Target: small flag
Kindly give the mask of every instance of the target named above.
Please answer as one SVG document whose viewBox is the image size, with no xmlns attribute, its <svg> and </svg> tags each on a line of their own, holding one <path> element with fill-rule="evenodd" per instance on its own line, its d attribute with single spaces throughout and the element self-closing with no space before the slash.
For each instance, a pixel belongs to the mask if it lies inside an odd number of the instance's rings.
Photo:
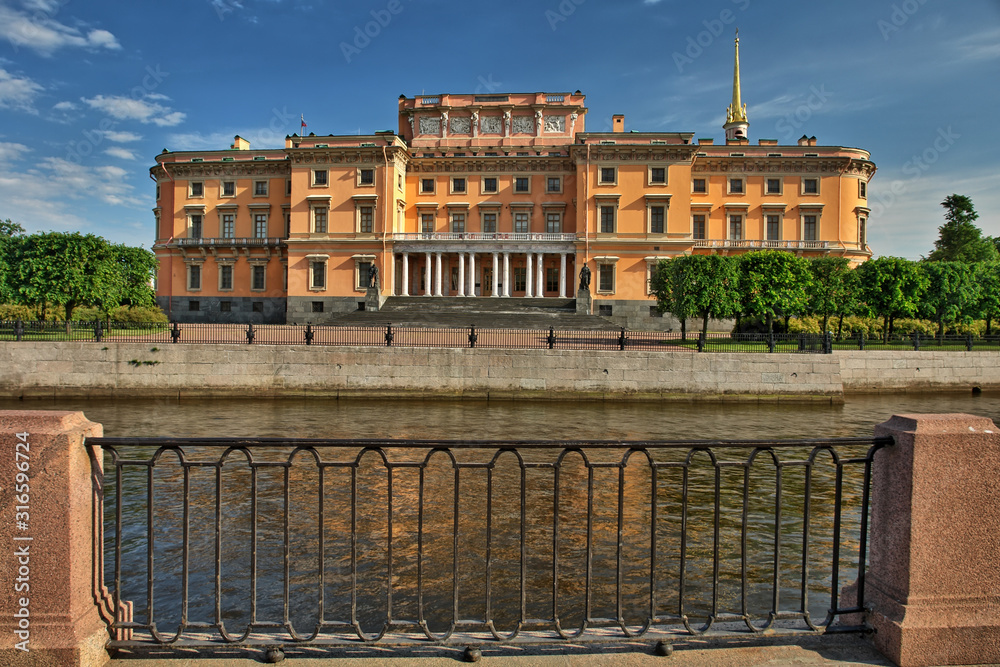
<svg viewBox="0 0 1000 667">
<path fill-rule="evenodd" d="M 302 130 L 303 129 L 307 127 L 307 125 L 304 119 L 304 114 L 300 114 L 301 126 Z"/>
</svg>

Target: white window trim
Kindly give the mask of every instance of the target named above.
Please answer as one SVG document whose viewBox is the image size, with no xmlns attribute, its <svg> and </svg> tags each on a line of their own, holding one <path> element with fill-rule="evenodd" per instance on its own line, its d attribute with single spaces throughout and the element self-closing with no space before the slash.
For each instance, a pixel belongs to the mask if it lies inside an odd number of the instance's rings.
<svg viewBox="0 0 1000 667">
<path fill-rule="evenodd" d="M 329 255 L 307 255 L 306 258 L 308 265 L 307 269 L 308 273 L 308 291 L 313 292 L 326 292 L 329 284 L 329 266 L 328 268 L 329 259 Z M 314 280 L 314 273 L 313 268 L 315 263 L 321 263 L 323 266 L 324 286 L 316 286 Z"/>
<path fill-rule="evenodd" d="M 817 241 L 821 240 L 821 226 L 822 210 L 820 209 L 808 208 L 800 212 L 800 220 L 799 239 L 803 241 L 809 240 L 812 241 Z M 815 239 L 806 239 L 805 230 L 806 216 L 813 216 L 816 218 L 815 225 Z"/>
<path fill-rule="evenodd" d="M 667 165 L 648 165 L 647 172 L 647 186 L 652 187 L 667 187 L 669 180 L 669 170 Z M 654 182 L 652 178 L 652 173 L 654 168 L 664 170 L 664 182 Z"/>
<path fill-rule="evenodd" d="M 858 180 L 858 198 L 861 199 L 867 200 L 867 191 L 868 183 L 866 179 L 860 178 Z"/>
<path fill-rule="evenodd" d="M 691 236 L 692 240 L 707 240 L 709 237 L 709 229 L 710 209 L 707 208 L 703 209 L 693 209 L 690 218 L 690 228 L 689 232 Z M 701 215 L 704 219 L 704 237 L 701 239 L 695 239 L 694 232 L 695 216 Z"/>
<path fill-rule="evenodd" d="M 821 185 L 821 179 L 817 176 L 803 176 L 800 180 L 800 195 L 810 197 L 818 197 L 821 193 L 822 186 Z M 805 187 L 807 180 L 815 180 L 816 184 L 816 193 L 807 193 Z"/>
<path fill-rule="evenodd" d="M 204 199 L 205 195 L 205 185 L 204 181 L 188 181 L 188 199 Z M 194 187 L 196 184 L 201 186 L 201 194 L 197 195 L 193 194 Z"/>
<path fill-rule="evenodd" d="M 530 195 L 532 192 L 532 177 L 528 175 L 519 175 L 515 174 L 511 180 L 511 192 L 515 195 Z M 528 188 L 525 190 L 517 190 L 517 180 L 520 178 L 526 179 Z"/>
<path fill-rule="evenodd" d="M 548 207 L 543 210 L 545 225 L 545 233 L 563 233 L 564 229 L 565 219 L 564 211 L 555 207 Z M 560 231 L 556 232 L 549 232 L 549 215 L 557 215 L 559 219 L 558 227 Z"/>
<path fill-rule="evenodd" d="M 747 192 L 747 179 L 744 177 L 739 177 L 727 176 L 726 182 L 727 184 L 727 194 L 735 196 L 746 196 Z M 732 184 L 736 179 L 742 183 L 742 187 L 740 192 L 733 191 Z"/>
<path fill-rule="evenodd" d="M 764 177 L 763 188 L 763 196 L 781 196 L 784 192 L 784 178 L 779 176 L 773 176 L 767 175 Z M 778 180 L 779 184 L 779 188 L 777 192 L 768 192 L 768 180 Z"/>
<path fill-rule="evenodd" d="M 370 198 L 354 198 L 355 208 L 355 233 L 361 235 L 374 235 L 376 232 L 378 211 L 377 206 L 377 200 L 374 197 Z M 372 228 L 370 232 L 362 232 L 361 227 L 362 207 L 371 207 L 372 211 Z"/>
<path fill-rule="evenodd" d="M 468 233 L 469 229 L 469 212 L 468 208 L 460 207 L 462 208 L 449 208 L 448 213 L 448 232 L 453 233 Z M 455 215 L 463 215 L 463 231 L 459 232 L 455 232 Z"/>
<path fill-rule="evenodd" d="M 250 260 L 250 269 L 249 286 L 251 292 L 264 292 L 267 288 L 267 272 L 266 268 L 267 262 L 266 260 Z M 253 274 L 256 267 L 261 267 L 264 280 L 264 286 L 256 289 L 253 284 Z"/>
<path fill-rule="evenodd" d="M 655 196 L 647 196 L 646 203 L 646 234 L 666 235 L 668 227 L 670 196 L 665 196 L 661 197 Z M 663 221 L 663 232 L 652 232 L 652 208 L 662 206 L 664 210 Z"/>
<path fill-rule="evenodd" d="M 188 292 L 199 292 L 203 290 L 204 280 L 203 260 L 185 260 L 186 266 L 186 287 Z M 192 287 L 192 283 L 191 279 L 192 275 L 192 267 L 197 267 L 199 272 L 199 287 Z"/>
<path fill-rule="evenodd" d="M 619 208 L 619 199 L 617 198 L 597 199 L 596 204 L 597 209 L 596 220 L 596 225 L 595 234 L 600 235 L 609 236 L 618 234 Z M 602 231 L 603 227 L 602 218 L 602 207 L 609 206 L 613 208 L 613 228 L 611 232 Z"/>
<path fill-rule="evenodd" d="M 511 221 L 513 233 L 530 233 L 532 224 L 533 212 L 533 206 L 511 206 Z M 517 230 L 516 223 L 516 216 L 519 214 L 523 214 L 527 215 L 527 229 L 522 232 Z"/>
<path fill-rule="evenodd" d="M 709 178 L 706 176 L 702 177 L 692 177 L 691 182 L 691 194 L 698 195 L 707 196 L 709 192 Z M 696 191 L 694 185 L 695 187 L 695 180 L 700 180 L 704 181 L 705 185 L 705 191 Z"/>
<path fill-rule="evenodd" d="M 310 234 L 315 234 L 328 235 L 330 228 L 330 207 L 328 202 L 310 205 Z M 316 220 L 316 211 L 323 211 L 326 215 L 326 232 L 317 231 Z"/>
<path fill-rule="evenodd" d="M 419 181 L 418 186 L 419 194 L 434 195 L 436 190 L 437 178 L 431 178 L 421 177 Z M 428 190 L 424 189 L 424 181 L 428 179 L 431 183 L 431 188 Z"/>
<path fill-rule="evenodd" d="M 186 211 L 187 220 L 186 225 L 187 238 L 205 238 L 205 214 L 204 207 L 200 207 L 196 209 L 190 209 Z M 201 220 L 201 228 L 199 236 L 193 236 L 194 223 L 193 218 L 195 216 L 199 216 Z"/>
<path fill-rule="evenodd" d="M 726 211 L 726 240 L 746 240 L 746 223 L 747 217 L 746 213 L 742 211 L 738 212 L 730 211 Z M 737 239 L 732 236 L 732 231 L 733 217 L 740 217 L 740 237 Z"/>
<path fill-rule="evenodd" d="M 601 294 L 615 294 L 617 287 L 617 264 L 620 258 L 612 256 L 594 257 L 594 260 L 597 268 L 596 275 L 596 293 Z M 601 288 L 601 271 L 603 266 L 612 266 L 612 288 L 608 290 Z"/>
<path fill-rule="evenodd" d="M 311 180 L 310 187 L 317 188 L 328 188 L 330 184 L 330 174 L 328 169 L 311 169 Z M 317 173 L 324 173 L 326 181 L 325 183 L 317 183 Z"/>
<path fill-rule="evenodd" d="M 229 199 L 237 197 L 237 181 L 233 180 L 219 180 L 219 197 Z M 225 183 L 233 183 L 233 194 L 229 195 L 225 194 Z"/>
<path fill-rule="evenodd" d="M 360 188 L 375 188 L 377 179 L 376 170 L 372 167 L 358 167 L 356 171 L 356 186 Z M 372 171 L 372 183 L 362 183 L 362 171 Z"/>
<path fill-rule="evenodd" d="M 498 194 L 500 189 L 500 179 L 496 176 L 484 176 L 480 178 L 480 190 L 481 194 L 485 195 L 490 194 Z M 496 187 L 494 190 L 486 190 L 486 181 L 488 178 L 494 180 Z"/>
<path fill-rule="evenodd" d="M 765 208 L 763 211 L 763 232 L 764 240 L 769 241 L 777 241 L 784 240 L 784 217 L 783 212 L 776 209 L 769 209 Z M 774 239 L 769 238 L 768 233 L 768 217 L 773 215 L 778 217 L 778 237 Z"/>
<path fill-rule="evenodd" d="M 646 266 L 646 276 L 645 283 L 646 295 L 649 296 L 653 294 L 651 286 L 652 277 L 654 268 L 658 265 L 661 260 L 669 260 L 672 258 L 668 256 L 648 256 L 644 258 Z"/>
<path fill-rule="evenodd" d="M 606 166 L 598 165 L 597 170 L 596 179 L 598 187 L 611 186 L 617 186 L 618 182 L 619 170 L 617 166 Z M 602 181 L 603 169 L 614 169 L 614 177 L 613 181 Z"/>
<path fill-rule="evenodd" d="M 253 183 L 253 197 L 265 197 L 269 196 L 269 180 L 254 180 Z M 264 193 L 259 195 L 258 191 L 258 186 L 259 182 L 264 184 Z"/>
<path fill-rule="evenodd" d="M 251 210 L 252 236 L 255 239 L 268 238 L 270 220 L 269 219 L 269 211 Z M 257 227 L 258 221 L 258 216 L 264 216 L 264 236 L 259 236 Z"/>
<path fill-rule="evenodd" d="M 234 290 L 235 284 L 235 260 L 229 259 L 222 259 L 220 258 L 216 260 L 218 269 L 218 291 L 223 292 L 229 292 Z M 230 278 L 230 287 L 227 288 L 223 286 L 223 276 L 224 268 L 229 268 L 231 273 Z"/>
<path fill-rule="evenodd" d="M 450 194 L 465 195 L 469 194 L 469 178 L 465 176 L 452 176 L 449 180 L 449 190 Z M 456 179 L 460 179 L 464 181 L 464 189 L 462 190 L 456 191 L 455 187 L 455 183 Z"/>
<path fill-rule="evenodd" d="M 495 233 L 499 231 L 500 210 L 500 206 L 483 207 L 485 206 L 480 205 L 480 228 L 483 233 Z M 492 232 L 488 232 L 486 229 L 485 218 L 486 215 L 494 215 L 494 228 Z"/>
<path fill-rule="evenodd" d="M 351 256 L 355 263 L 354 270 L 354 291 L 362 293 L 366 292 L 368 287 L 368 280 L 367 271 L 362 277 L 361 266 L 362 263 L 373 263 L 377 260 L 375 255 L 359 255 Z"/>
<path fill-rule="evenodd" d="M 545 175 L 545 194 L 561 194 L 563 191 L 563 185 L 564 179 L 560 176 L 551 176 Z M 558 184 L 558 188 L 554 190 L 549 189 L 549 181 L 553 178 L 557 180 Z M 530 178 L 529 180 L 529 191 L 530 189 Z"/>
</svg>

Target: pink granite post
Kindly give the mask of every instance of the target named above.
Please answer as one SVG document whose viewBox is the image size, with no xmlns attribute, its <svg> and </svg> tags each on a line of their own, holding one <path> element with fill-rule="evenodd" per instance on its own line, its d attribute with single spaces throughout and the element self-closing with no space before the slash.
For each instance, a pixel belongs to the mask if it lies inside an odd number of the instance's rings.
<svg viewBox="0 0 1000 667">
<path fill-rule="evenodd" d="M 899 415 L 876 427 L 875 436 L 893 436 L 896 444 L 877 453 L 874 464 L 870 556 L 865 595 L 877 649 L 902 667 L 1000 663 L 1000 433 L 990 419 L 963 414 Z"/>
<path fill-rule="evenodd" d="M 102 435 L 102 425 L 88 421 L 82 412 L 0 411 L 0 572 L 3 578 L 0 593 L 0 664 L 7 666 L 92 666 L 105 664 L 110 659 L 105 649 L 109 636 L 101 609 L 108 606 L 99 586 L 99 562 L 100 512 L 101 455 L 84 445 L 84 437 Z"/>
</svg>

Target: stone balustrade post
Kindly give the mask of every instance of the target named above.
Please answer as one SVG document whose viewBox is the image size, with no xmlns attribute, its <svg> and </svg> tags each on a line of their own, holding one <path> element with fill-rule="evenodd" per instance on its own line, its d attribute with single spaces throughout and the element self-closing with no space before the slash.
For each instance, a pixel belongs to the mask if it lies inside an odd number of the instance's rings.
<svg viewBox="0 0 1000 667">
<path fill-rule="evenodd" d="M 1000 449 L 1000 433 L 990 419 L 963 414 L 899 415 L 876 427 L 875 436 L 892 436 L 896 444 L 877 453 L 874 460 L 871 519 L 870 565 L 865 581 L 865 600 L 875 632 L 873 640 L 877 649 L 901 667 L 1000 663 Z"/>
<path fill-rule="evenodd" d="M 102 435 L 102 425 L 88 421 L 82 412 L 0 411 L 0 571 L 3 583 L 0 593 L 0 664 L 14 666 L 57 665 L 100 666 L 110 661 L 104 645 L 110 640 L 105 619 L 112 604 L 100 584 L 102 464 L 101 450 L 84 446 L 85 437 Z"/>
</svg>

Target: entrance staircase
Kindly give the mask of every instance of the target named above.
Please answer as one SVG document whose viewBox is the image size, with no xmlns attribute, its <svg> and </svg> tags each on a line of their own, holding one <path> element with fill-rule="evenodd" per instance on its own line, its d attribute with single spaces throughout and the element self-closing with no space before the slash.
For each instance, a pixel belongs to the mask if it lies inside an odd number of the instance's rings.
<svg viewBox="0 0 1000 667">
<path fill-rule="evenodd" d="M 576 314 L 576 299 L 544 298 L 439 297 L 397 297 L 388 297 L 378 312 L 357 311 L 337 317 L 335 323 L 377 326 L 391 324 L 395 326 L 457 328 L 473 326 L 481 328 L 546 329 L 597 331 L 619 329 L 616 325 L 601 317 Z"/>
</svg>

